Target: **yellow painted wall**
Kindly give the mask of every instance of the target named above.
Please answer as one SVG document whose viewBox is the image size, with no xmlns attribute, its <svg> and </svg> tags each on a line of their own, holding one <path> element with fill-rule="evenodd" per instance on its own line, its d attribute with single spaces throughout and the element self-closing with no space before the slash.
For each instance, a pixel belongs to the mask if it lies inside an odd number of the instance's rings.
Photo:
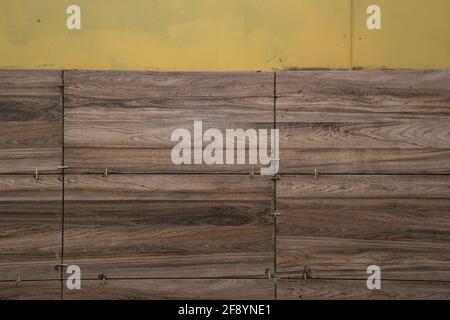
<svg viewBox="0 0 450 320">
<path fill-rule="evenodd" d="M 355 0 L 354 13 L 354 56 L 353 65 L 367 68 L 441 68 L 450 69 L 450 0 Z M 365 10 L 369 4 L 378 4 L 382 9 L 382 29 L 371 31 L 366 27 L 366 17 Z"/>
<path fill-rule="evenodd" d="M 219 0 L 0 0 L 0 68 L 49 68 L 177 70 L 267 70 L 291 68 L 350 68 L 354 66 L 373 68 L 387 67 L 396 68 L 450 68 L 450 0 Z M 376 2 L 382 6 L 382 30 L 366 30 L 366 6 Z M 66 7 L 71 4 L 80 5 L 82 12 L 82 30 L 66 30 Z"/>
</svg>

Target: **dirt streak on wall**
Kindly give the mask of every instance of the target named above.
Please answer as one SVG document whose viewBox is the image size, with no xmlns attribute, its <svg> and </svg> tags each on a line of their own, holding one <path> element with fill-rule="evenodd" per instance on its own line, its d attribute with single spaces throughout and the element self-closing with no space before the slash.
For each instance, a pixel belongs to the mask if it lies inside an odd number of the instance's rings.
<svg viewBox="0 0 450 320">
<path fill-rule="evenodd" d="M 316 68 L 345 69 L 354 67 L 369 68 L 394 68 L 435 69 L 450 68 L 450 2 L 446 0 L 271 0 L 235 0 L 221 1 L 199 0 L 159 0 L 155 1 L 139 0 L 39 0 L 0 0 L 0 68 L 12 68 L 119 69 L 124 70 L 243 71 L 301 68 Z M 371 30 L 367 29 L 367 7 L 375 4 L 381 8 L 381 30 Z M 70 16 L 65 10 L 72 4 L 78 5 L 81 11 L 81 29 L 68 30 L 65 22 Z"/>
</svg>

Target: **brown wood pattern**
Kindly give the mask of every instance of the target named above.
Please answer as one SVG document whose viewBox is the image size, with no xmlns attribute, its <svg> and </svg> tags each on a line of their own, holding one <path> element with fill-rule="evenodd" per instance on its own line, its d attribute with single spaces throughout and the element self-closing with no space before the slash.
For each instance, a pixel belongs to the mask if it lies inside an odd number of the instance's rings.
<svg viewBox="0 0 450 320">
<path fill-rule="evenodd" d="M 205 165 L 173 165 L 171 161 L 171 149 L 157 148 L 158 149 L 140 148 L 67 148 L 65 154 L 69 161 L 70 167 L 69 172 L 82 171 L 93 173 L 102 173 L 106 169 L 111 173 L 153 173 L 158 174 L 165 173 L 169 174 L 176 173 L 207 173 L 211 174 L 234 173 L 244 173 L 249 174 L 254 170 L 257 174 L 261 168 L 267 166 L 259 164 L 248 164 L 248 153 L 246 153 L 246 164 L 222 165 Z M 129 166 L 132 161 L 132 167 Z"/>
<path fill-rule="evenodd" d="M 273 73 L 166 73 L 144 72 L 102 72 L 68 71 L 66 75 L 65 131 L 66 163 L 71 166 L 70 172 L 102 172 L 106 167 L 115 172 L 209 172 L 248 172 L 257 167 L 253 165 L 239 166 L 232 165 L 214 166 L 183 165 L 179 166 L 173 164 L 170 155 L 172 149 L 178 142 L 171 142 L 171 134 L 175 129 L 182 128 L 190 130 L 193 136 L 193 125 L 195 120 L 202 120 L 204 132 L 209 128 L 226 129 L 273 128 Z"/>
<path fill-rule="evenodd" d="M 382 199 L 389 198 L 434 199 L 450 199 L 450 176 L 444 175 L 435 176 L 417 175 L 319 175 L 316 180 L 313 175 L 283 175 L 280 182 L 277 187 L 277 197 L 282 200 L 286 198 L 296 199 L 323 198 L 331 199 L 360 198 Z"/>
<path fill-rule="evenodd" d="M 23 280 L 52 279 L 60 279 L 60 273 L 55 269 L 55 265 L 61 261 L 62 236 L 61 201 L 62 184 L 60 176 L 54 175 L 43 175 L 36 181 L 33 176 L 7 175 L 0 175 L 0 280 L 16 280 L 19 276 Z"/>
<path fill-rule="evenodd" d="M 0 282 L 0 300 L 61 300 L 61 280 L 54 280 L 52 281 L 21 281 L 20 283 L 12 282 Z"/>
<path fill-rule="evenodd" d="M 144 300 L 155 299 L 190 300 L 194 299 L 215 300 L 227 299 L 234 300 L 247 299 L 265 300 L 274 299 L 274 283 L 264 279 L 153 279 L 140 279 L 138 280 L 107 280 L 103 286 L 100 280 L 88 280 L 82 281 L 82 290 L 71 290 L 65 289 L 63 298 L 66 300 L 75 299 L 89 299 L 100 300 L 104 299 L 113 300 Z"/>
<path fill-rule="evenodd" d="M 363 172 L 366 174 L 379 174 L 383 173 L 393 174 L 447 174 L 450 169 L 450 150 L 436 149 L 355 149 L 323 149 L 319 148 L 311 149 L 289 149 L 281 148 L 280 172 L 314 173 L 316 169 L 320 173 L 342 173 L 353 174 Z"/>
<path fill-rule="evenodd" d="M 169 140 L 175 128 L 193 129 L 194 120 L 203 120 L 203 131 L 213 128 L 271 129 L 275 119 L 280 132 L 282 172 L 309 175 L 283 175 L 277 185 L 278 234 L 277 245 L 278 296 L 282 298 L 385 299 L 448 298 L 450 278 L 450 175 L 450 158 L 450 71 L 314 71 L 278 72 L 275 86 L 273 73 L 192 73 L 65 71 L 65 163 L 70 166 L 66 180 L 65 263 L 81 265 L 84 290 L 63 292 L 67 299 L 236 298 L 271 299 L 274 295 L 274 282 L 266 280 L 268 272 L 274 272 L 274 242 L 272 208 L 273 184 L 268 177 L 249 178 L 248 173 L 261 165 L 174 166 L 169 154 L 176 143 Z M 60 281 L 47 281 L 60 276 L 53 266 L 61 260 L 61 183 L 56 175 L 42 175 L 38 182 L 33 179 L 34 170 L 55 173 L 62 160 L 60 82 L 60 71 L 23 71 L 1 70 L 0 79 L 0 298 L 52 298 L 60 296 Z M 366 269 L 372 263 L 382 267 L 383 291 L 370 291 L 365 287 Z M 101 274 L 107 275 L 106 285 L 102 286 L 96 278 Z M 110 173 L 123 173 L 105 178 L 100 175 L 106 167 Z M 14 282 L 19 273 L 23 281 L 18 288 Z M 306 283 L 302 280 L 305 267 L 310 278 Z M 321 174 L 317 180 L 312 177 L 316 168 Z M 278 102 L 274 111 L 274 87 Z"/>
<path fill-rule="evenodd" d="M 428 300 L 446 300 L 450 299 L 450 282 L 403 281 L 382 281 L 382 285 L 381 290 L 368 290 L 364 280 L 311 280 L 307 281 L 296 279 L 282 279 L 277 282 L 278 299 L 285 300 L 319 300 L 328 299 L 351 300 L 361 299 L 366 300 L 374 299 L 377 300 L 403 300 L 407 299 Z"/>
<path fill-rule="evenodd" d="M 80 265 L 84 277 L 95 278 L 102 273 L 111 278 L 143 278 L 254 277 L 267 277 L 266 271 L 271 271 L 273 266 L 273 219 L 270 214 L 273 186 L 270 178 L 233 175 L 112 175 L 107 178 L 97 175 L 67 175 L 65 184 L 65 245 L 64 254 L 66 263 Z"/>
<path fill-rule="evenodd" d="M 316 178 L 308 176 L 282 176 L 277 185 L 277 205 L 281 215 L 278 220 L 277 245 L 277 272 L 286 277 L 303 277 L 304 271 L 308 269 L 308 276 L 315 278 L 367 279 L 366 268 L 373 264 L 381 266 L 382 279 L 436 280 L 450 280 L 450 176 L 362 176 L 354 175 L 326 176 Z"/>
<path fill-rule="evenodd" d="M 62 128 L 60 98 L 60 90 L 57 85 L 61 82 L 59 71 L 34 71 L 0 70 L 0 173 L 33 173 L 35 169 L 48 172 L 58 172 L 57 167 L 61 162 L 62 143 L 61 132 Z"/>
<path fill-rule="evenodd" d="M 391 174 L 404 173 L 450 173 L 450 71 L 302 71 L 300 72 L 280 72 L 277 76 L 277 111 L 276 116 L 277 126 L 280 130 L 281 170 L 287 173 L 308 173 L 317 169 L 325 173 L 387 173 Z"/>
</svg>

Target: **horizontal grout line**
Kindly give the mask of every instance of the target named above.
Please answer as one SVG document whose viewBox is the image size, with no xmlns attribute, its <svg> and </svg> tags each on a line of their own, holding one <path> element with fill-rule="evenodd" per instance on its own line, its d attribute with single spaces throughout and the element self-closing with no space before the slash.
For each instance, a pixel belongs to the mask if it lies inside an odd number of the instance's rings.
<svg viewBox="0 0 450 320">
<path fill-rule="evenodd" d="M 104 281 L 122 281 L 145 280 L 265 280 L 269 281 L 267 277 L 129 277 L 131 278 L 117 277 L 111 278 L 107 277 Z M 405 279 L 387 278 L 383 278 L 382 281 L 399 282 L 412 282 L 435 283 L 450 283 L 450 279 L 448 280 L 422 279 Z M 362 278 L 337 278 L 333 277 L 327 278 L 314 277 L 314 278 L 309 277 L 306 281 L 365 281 L 368 279 Z M 24 279 L 19 282 L 57 282 L 66 281 L 67 277 L 63 279 Z M 277 280 L 300 280 L 305 281 L 303 277 L 299 276 L 288 277 L 277 275 Z M 81 281 L 102 281 L 102 279 L 91 277 L 87 278 L 82 278 Z M 17 280 L 0 280 L 0 283 L 17 283 Z"/>
<path fill-rule="evenodd" d="M 146 280 L 265 280 L 269 281 L 267 277 L 243 277 L 245 278 L 237 277 L 178 277 L 133 277 L 127 278 L 119 277 L 111 278 L 107 277 L 109 278 L 105 278 L 105 282 L 111 281 Z M 20 282 L 56 282 L 67 281 L 67 277 L 62 279 L 25 279 L 21 280 Z M 81 281 L 102 281 L 102 279 L 91 277 L 93 278 L 81 278 Z M 17 283 L 17 280 L 0 280 L 0 284 L 3 283 Z"/>
<path fill-rule="evenodd" d="M 318 179 L 320 179 L 320 176 L 341 176 L 345 175 L 360 176 L 450 176 L 450 172 L 446 173 L 360 173 L 352 172 L 348 173 L 340 172 L 322 172 L 318 171 L 319 176 Z M 310 172 L 295 172 L 291 173 L 283 172 L 279 172 L 278 175 L 282 177 L 285 176 L 315 176 L 314 171 Z"/>
<path fill-rule="evenodd" d="M 35 176 L 35 172 L 33 171 L 34 172 L 29 171 L 31 172 L 19 173 L 20 172 L 5 173 L 0 173 L 0 176 Z M 61 172 L 38 172 L 38 175 L 41 176 L 60 175 L 62 174 L 62 170 Z"/>
<path fill-rule="evenodd" d="M 139 146 L 123 147 L 96 146 L 65 146 L 65 149 L 93 149 L 102 150 L 106 149 L 113 150 L 120 150 L 124 152 L 130 150 L 167 150 L 171 151 L 175 145 L 175 143 L 173 146 L 167 147 L 143 147 Z M 210 142 L 204 141 L 201 148 L 198 148 L 194 146 L 191 148 L 194 152 L 197 151 L 203 151 L 204 147 Z M 245 150 L 247 154 L 248 148 L 248 142 L 246 142 L 246 147 L 237 147 L 233 149 L 239 151 L 243 152 L 241 151 Z M 271 122 L 267 122 L 268 125 L 272 126 L 274 124 Z M 194 139 L 191 139 L 192 143 L 192 146 L 194 143 Z M 266 129 L 273 129 L 270 127 Z M 444 149 L 447 150 L 449 149 Z"/>
<path fill-rule="evenodd" d="M 436 283 L 450 283 L 450 279 L 448 280 L 442 280 L 414 279 L 406 279 L 386 278 L 382 278 L 382 282 L 386 281 L 397 282 L 413 282 Z M 364 281 L 364 282 L 368 279 L 364 278 L 336 278 L 332 277 L 328 278 L 324 278 L 308 277 L 306 281 L 359 281 Z M 305 281 L 304 279 L 305 278 L 300 276 L 296 277 L 285 277 L 277 275 L 277 280 L 301 280 Z"/>
<path fill-rule="evenodd" d="M 215 171 L 207 172 L 191 172 L 183 171 L 179 172 L 173 171 L 149 172 L 130 171 L 126 171 L 114 172 L 109 171 L 108 175 L 133 174 L 147 174 L 151 175 L 172 174 L 198 175 L 205 175 L 210 174 L 219 175 L 217 174 L 226 175 L 249 175 L 253 169 L 249 169 L 248 171 L 230 172 L 221 171 L 213 172 Z M 35 171 L 28 173 L 29 172 L 22 173 L 18 172 L 4 173 L 0 173 L 0 176 L 35 176 Z M 85 172 L 81 171 L 80 172 L 74 171 L 70 172 L 72 169 L 65 169 L 65 174 L 104 174 L 104 171 L 100 171 L 96 172 L 88 171 Z M 61 172 L 38 172 L 39 176 L 44 175 L 57 175 L 62 174 L 62 170 Z M 255 176 L 258 176 L 260 174 L 255 173 Z M 107 169 L 110 170 L 110 168 Z"/>
<path fill-rule="evenodd" d="M 62 70 L 67 74 L 74 73 L 81 73 L 81 72 L 89 74 L 100 73 L 133 73 L 140 74 L 149 73 L 165 75 L 166 74 L 202 74 L 206 75 L 223 74 L 227 75 L 240 74 L 271 74 L 274 72 L 278 74 L 285 73 L 311 71 L 331 71 L 335 72 L 348 71 L 354 72 L 367 71 L 375 72 L 384 71 L 396 71 L 427 72 L 433 71 L 442 72 L 446 72 L 448 69 L 430 68 L 426 68 L 424 69 L 399 67 L 393 68 L 384 67 L 372 68 L 367 68 L 359 66 L 347 67 L 337 67 L 339 68 L 318 66 L 304 67 L 280 68 L 272 68 L 272 70 L 249 69 L 241 70 L 181 70 L 144 70 L 139 68 L 126 70 L 120 69 L 71 68 L 42 68 L 38 67 L 18 68 L 15 66 L 0 66 L 0 71 L 10 71 L 25 72 L 29 71 L 42 72 L 56 72 Z"/>
<path fill-rule="evenodd" d="M 258 69 L 242 70 L 206 70 L 202 71 L 188 70 L 155 70 L 131 69 L 127 70 L 121 69 L 97 69 L 93 68 L 89 69 L 77 68 L 63 68 L 64 72 L 68 74 L 72 72 L 77 73 L 83 72 L 90 73 L 144 73 L 167 74 L 218 74 L 228 74 L 259 73 L 273 73 L 270 70 L 262 71 Z M 12 69 L 22 71 L 22 70 L 29 71 L 55 71 L 55 69 Z M 3 70 L 12 70 L 7 68 Z"/>
<path fill-rule="evenodd" d="M 20 282 L 46 282 L 61 281 L 61 279 L 59 278 L 52 278 L 50 279 L 21 279 Z M 17 280 L 0 280 L 0 284 L 5 283 L 17 283 Z"/>
<path fill-rule="evenodd" d="M 252 170 L 258 170 L 259 168 L 250 169 L 247 171 L 230 172 L 222 171 L 209 171 L 205 172 L 185 171 L 170 171 L 152 172 L 126 171 L 114 172 L 109 171 L 107 175 L 240 175 L 245 176 L 250 175 Z M 450 176 L 450 173 L 341 173 L 324 173 L 318 172 L 318 181 L 320 177 L 329 176 L 415 176 L 419 177 Z M 39 176 L 63 175 L 63 170 L 65 175 L 103 175 L 104 171 L 93 172 L 91 171 L 75 171 L 70 168 L 67 169 L 61 169 L 61 171 L 56 171 L 38 172 Z M 296 173 L 277 173 L 278 177 L 297 176 L 310 176 L 314 177 L 314 172 L 298 172 Z M 0 173 L 0 176 L 35 176 L 34 170 L 29 172 L 20 172 Z M 262 176 L 255 172 L 254 176 Z"/>
<path fill-rule="evenodd" d="M 93 100 L 124 101 L 140 101 L 147 100 L 168 101 L 166 102 L 177 101 L 189 102 L 212 101 L 216 100 L 219 101 L 230 101 L 246 99 L 272 99 L 274 95 L 268 94 L 261 94 L 263 95 L 223 96 L 177 96 L 176 98 L 160 96 L 151 96 L 139 98 L 132 97 L 128 98 L 90 98 Z M 89 105 L 80 106 L 75 103 L 71 107 L 70 103 L 72 102 L 68 102 L 69 106 L 65 105 L 66 109 L 74 109 L 91 108 L 91 106 Z M 83 96 L 75 94 L 69 94 L 64 95 L 72 99 L 76 99 Z M 149 106 L 143 105 L 139 106 L 130 107 L 129 109 L 149 108 Z M 72 88 L 70 84 L 66 84 L 64 87 L 66 91 L 67 89 L 77 90 Z M 187 109 L 181 106 L 176 109 Z M 123 107 L 113 107 L 110 109 L 121 108 L 125 108 Z M 90 87 L 87 85 L 83 87 Z"/>
<path fill-rule="evenodd" d="M 344 71 L 359 72 L 363 71 L 376 72 L 384 71 L 389 72 L 394 71 L 407 72 L 405 71 L 416 72 L 428 72 L 432 71 L 441 72 L 446 72 L 448 69 L 435 69 L 431 68 L 427 69 L 401 68 L 403 67 L 395 68 L 380 67 L 378 68 L 368 68 L 357 66 L 350 66 L 352 67 L 342 68 L 318 67 L 298 67 L 292 68 L 274 69 L 278 74 L 282 73 L 286 73 L 310 71 L 330 71 L 338 73 Z"/>
<path fill-rule="evenodd" d="M 243 277 L 245 278 L 237 277 L 132 277 L 128 278 L 118 277 L 111 278 L 107 277 L 104 281 L 111 281 L 118 280 L 116 281 L 137 280 L 268 280 L 268 278 L 266 277 Z M 83 278 L 80 280 L 93 281 L 102 281 L 102 279 L 96 278 Z"/>
<path fill-rule="evenodd" d="M 411 197 L 406 197 L 402 196 L 396 197 L 387 196 L 367 197 L 325 197 L 321 196 L 313 197 L 309 196 L 305 197 L 283 197 L 283 195 L 278 194 L 277 196 L 280 201 L 287 200 L 291 201 L 296 200 L 294 201 L 313 200 L 406 200 L 450 200 L 450 195 L 448 198 L 440 197 L 417 197 L 419 196 Z"/>
<path fill-rule="evenodd" d="M 197 175 L 208 176 L 219 175 L 226 176 L 224 175 L 245 176 L 250 176 L 251 170 L 245 172 L 108 172 L 108 176 L 119 175 Z M 103 175 L 103 172 L 65 172 L 65 176 L 76 175 Z M 262 176 L 255 173 L 254 176 Z M 266 177 L 272 177 L 271 175 Z"/>
</svg>

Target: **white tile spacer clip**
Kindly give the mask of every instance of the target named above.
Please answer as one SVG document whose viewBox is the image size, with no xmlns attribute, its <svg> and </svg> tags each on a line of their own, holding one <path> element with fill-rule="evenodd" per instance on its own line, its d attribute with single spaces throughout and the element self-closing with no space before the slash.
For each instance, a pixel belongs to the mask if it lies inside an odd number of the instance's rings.
<svg viewBox="0 0 450 320">
<path fill-rule="evenodd" d="M 314 174 L 314 179 L 318 179 L 319 173 L 317 169 L 315 169 Z"/>
<path fill-rule="evenodd" d="M 108 168 L 105 168 L 103 175 L 105 179 L 106 178 L 109 176 Z"/>
<path fill-rule="evenodd" d="M 310 268 L 306 266 L 304 268 L 303 274 L 303 278 L 306 283 L 308 280 L 309 277 L 310 279 Z"/>
<path fill-rule="evenodd" d="M 99 275 L 98 276 L 98 277 L 101 281 L 101 285 L 104 286 L 106 282 L 106 276 L 105 274 L 101 274 Z"/>
<path fill-rule="evenodd" d="M 21 276 L 19 273 L 16 281 L 16 286 L 19 287 L 21 283 L 22 279 L 21 281 Z"/>
<path fill-rule="evenodd" d="M 39 180 L 39 176 L 38 169 L 35 169 L 34 179 L 37 180 Z"/>
<path fill-rule="evenodd" d="M 67 264 L 65 264 L 59 263 L 55 265 L 54 268 L 55 270 L 62 269 L 63 269 L 69 265 Z"/>
<path fill-rule="evenodd" d="M 276 273 L 273 273 L 273 274 L 269 272 L 267 273 L 268 277 L 268 280 L 269 282 L 273 280 L 274 280 L 275 283 L 277 281 L 277 277 Z"/>
</svg>

